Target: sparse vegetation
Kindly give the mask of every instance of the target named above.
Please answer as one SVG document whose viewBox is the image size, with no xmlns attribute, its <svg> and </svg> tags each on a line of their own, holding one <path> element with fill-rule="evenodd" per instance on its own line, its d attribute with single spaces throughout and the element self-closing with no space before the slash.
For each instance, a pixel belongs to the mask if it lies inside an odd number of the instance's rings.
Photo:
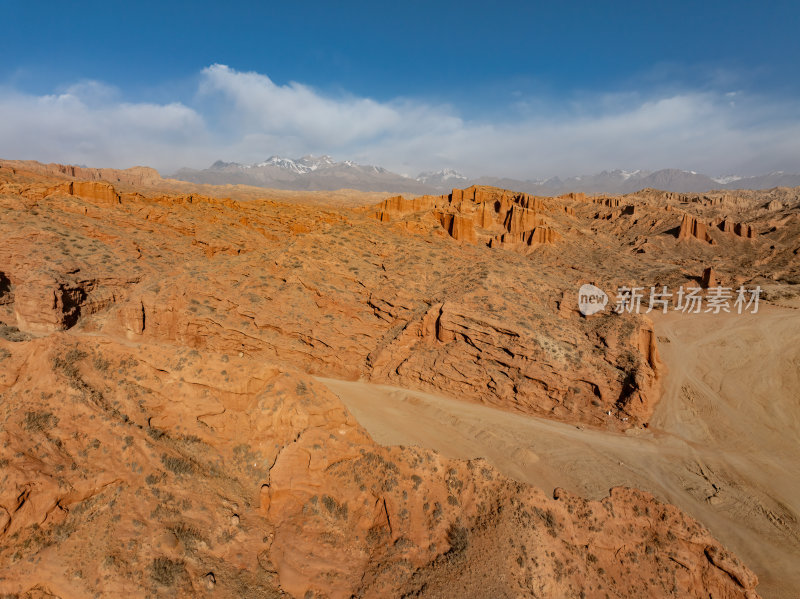
<svg viewBox="0 0 800 599">
<path fill-rule="evenodd" d="M 0 338 L 2 338 L 12 342 L 23 342 L 31 339 L 30 335 L 21 331 L 15 326 L 10 326 L 0 322 Z"/>
<path fill-rule="evenodd" d="M 166 587 L 173 587 L 177 579 L 184 573 L 185 569 L 183 562 L 175 561 L 165 557 L 156 557 L 151 564 L 151 577 L 153 581 L 159 585 Z"/>
<path fill-rule="evenodd" d="M 450 546 L 449 552 L 456 555 L 464 553 L 468 546 L 469 536 L 469 532 L 467 528 L 452 523 L 447 532 L 447 540 Z"/>
<path fill-rule="evenodd" d="M 27 431 L 32 432 L 45 432 L 55 427 L 58 423 L 59 419 L 50 412 L 28 411 L 25 415 L 24 426 Z"/>
<path fill-rule="evenodd" d="M 183 545 L 188 551 L 193 551 L 199 542 L 206 543 L 205 539 L 198 529 L 184 523 L 181 523 L 167 528 Z"/>
<path fill-rule="evenodd" d="M 341 505 L 333 498 L 327 495 L 322 495 L 321 501 L 328 513 L 337 518 L 346 520 L 348 516 L 348 510 L 347 505 Z"/>
<path fill-rule="evenodd" d="M 178 475 L 185 475 L 195 473 L 195 467 L 192 462 L 184 458 L 172 455 L 162 454 L 161 459 L 162 462 L 167 469 Z"/>
</svg>

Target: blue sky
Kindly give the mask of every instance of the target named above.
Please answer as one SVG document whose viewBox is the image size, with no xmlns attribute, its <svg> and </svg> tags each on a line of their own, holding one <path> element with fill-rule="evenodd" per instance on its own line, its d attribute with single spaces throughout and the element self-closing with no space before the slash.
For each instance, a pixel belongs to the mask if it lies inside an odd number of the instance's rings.
<svg viewBox="0 0 800 599">
<path fill-rule="evenodd" d="M 56 8 L 46 2 L 7 2 L 0 5 L 6 23 L 0 49 L 0 156 L 122 167 L 147 163 L 167 172 L 184 165 L 202 167 L 219 158 L 247 162 L 277 154 L 330 153 L 336 158 L 379 164 L 414 176 L 420 170 L 454 167 L 472 175 L 492 174 L 529 178 L 587 173 L 610 168 L 682 168 L 720 174 L 800 169 L 800 4 L 793 2 L 668 2 L 501 3 L 490 10 L 485 2 L 409 2 L 398 3 L 356 2 L 75 2 Z"/>
</svg>

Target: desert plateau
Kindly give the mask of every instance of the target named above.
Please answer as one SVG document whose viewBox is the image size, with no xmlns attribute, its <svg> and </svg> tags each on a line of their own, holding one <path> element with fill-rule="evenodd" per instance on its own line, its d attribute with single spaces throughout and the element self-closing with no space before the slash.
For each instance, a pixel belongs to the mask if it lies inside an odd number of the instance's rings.
<svg viewBox="0 0 800 599">
<path fill-rule="evenodd" d="M 320 203 L 316 195 L 260 198 L 195 194 L 136 171 L 97 171 L 8 161 L 0 163 L 1 270 L 0 323 L 0 593 L 22 597 L 158 596 L 277 597 L 792 597 L 800 593 L 800 504 L 798 372 L 800 320 L 800 189 L 684 194 L 651 190 L 615 197 L 540 197 L 489 187 L 473 187 L 438 196 L 369 198 L 353 192 L 346 202 Z M 709 295 L 709 285 L 761 286 L 764 296 L 756 313 L 579 313 L 577 289 L 586 281 L 612 292 L 623 284 L 686 286 Z"/>
<path fill-rule="evenodd" d="M 61 5 L 34 1 L 3 4 L 0 61 L 0 599 L 800 599 L 800 103 L 798 3 L 668 2 L 422 2 L 82 1 Z"/>
</svg>

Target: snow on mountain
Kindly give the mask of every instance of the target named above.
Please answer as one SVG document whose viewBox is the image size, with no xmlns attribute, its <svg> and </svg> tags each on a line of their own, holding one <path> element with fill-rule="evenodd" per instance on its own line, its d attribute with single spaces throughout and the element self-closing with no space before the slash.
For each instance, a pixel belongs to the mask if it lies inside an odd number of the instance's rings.
<svg viewBox="0 0 800 599">
<path fill-rule="evenodd" d="M 314 190 L 353 188 L 368 191 L 388 191 L 400 193 L 447 193 L 450 189 L 467 187 L 473 184 L 490 185 L 540 195 L 557 195 L 569 192 L 604 193 L 630 193 L 646 187 L 678 192 L 701 192 L 716 189 L 766 189 L 778 186 L 800 186 L 800 175 L 775 172 L 759 176 L 727 175 L 713 178 L 694 171 L 677 169 L 664 169 L 652 172 L 643 170 L 608 170 L 592 175 L 526 180 L 492 177 L 469 178 L 451 168 L 422 172 L 416 178 L 394 173 L 380 166 L 362 165 L 350 160 L 338 162 L 327 155 L 318 156 L 308 155 L 293 159 L 274 155 L 262 162 L 247 165 L 219 160 L 204 170 L 182 169 L 175 174 L 175 178 L 199 183 L 222 184 L 242 184 L 285 189 Z"/>
<path fill-rule="evenodd" d="M 725 175 L 727 176 L 716 177 L 712 177 L 713 180 L 722 185 L 726 185 L 742 179 L 744 177 L 736 175 Z"/>
<path fill-rule="evenodd" d="M 643 172 L 639 169 L 632 171 L 627 171 L 621 170 L 617 171 L 623 179 L 623 180 L 627 180 L 634 176 L 638 175 Z"/>
<path fill-rule="evenodd" d="M 448 168 L 437 171 L 430 171 L 421 173 L 417 176 L 416 180 L 422 183 L 436 185 L 446 182 L 453 182 L 455 183 L 464 182 L 469 179 L 457 171 Z"/>
<path fill-rule="evenodd" d="M 324 155 L 320 157 L 316 157 L 312 155 L 307 155 L 297 159 L 291 159 L 273 155 L 265 161 L 255 164 L 245 166 L 242 168 L 257 168 L 273 166 L 285 169 L 298 174 L 305 174 L 327 166 L 333 166 L 337 164 L 330 156 Z M 350 166 L 354 165 L 350 161 L 345 161 L 343 164 Z"/>
<path fill-rule="evenodd" d="M 338 162 L 327 155 L 318 156 L 308 155 L 298 158 L 290 158 L 274 155 L 261 162 L 245 165 L 232 162 L 217 161 L 207 169 L 181 169 L 173 176 L 178 179 L 199 183 L 218 184 L 240 184 L 283 189 L 309 190 L 359 189 L 365 191 L 388 191 L 402 193 L 428 193 L 436 190 L 432 187 L 414 180 L 391 172 L 380 166 L 362 165 L 350 160 Z"/>
</svg>

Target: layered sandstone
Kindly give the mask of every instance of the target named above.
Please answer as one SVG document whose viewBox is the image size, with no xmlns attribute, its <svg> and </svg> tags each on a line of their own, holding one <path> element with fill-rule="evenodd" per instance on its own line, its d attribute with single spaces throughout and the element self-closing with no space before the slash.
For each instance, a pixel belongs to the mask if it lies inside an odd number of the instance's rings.
<svg viewBox="0 0 800 599">
<path fill-rule="evenodd" d="M 78 196 L 82 198 L 108 204 L 116 204 L 120 203 L 120 197 L 112 185 L 106 182 L 86 181 L 71 181 L 51 188 L 46 191 L 46 195 L 53 193 L 63 193 L 73 196 Z"/>
<path fill-rule="evenodd" d="M 35 161 L 9 161 L 2 161 L 2 166 L 19 171 L 29 171 L 48 176 L 60 177 L 84 181 L 94 182 L 98 181 L 124 183 L 135 186 L 141 186 L 161 180 L 160 175 L 156 170 L 148 167 L 134 167 L 126 169 L 90 168 L 52 163 L 48 164 L 42 164 Z"/>
<path fill-rule="evenodd" d="M 322 596 L 333 597 L 465 597 L 518 595 L 575 597 L 604 591 L 619 597 L 661 596 L 672 592 L 684 597 L 755 597 L 756 576 L 694 520 L 645 493 L 619 487 L 602 501 L 588 501 L 558 489 L 553 496 L 501 476 L 484 461 L 451 461 L 425 449 L 377 446 L 329 390 L 304 376 L 248 357 L 145 344 L 132 345 L 95 337 L 78 338 L 62 333 L 39 339 L 12 342 L 1 339 L 0 465 L 4 482 L 0 495 L 0 594 L 55 597 L 104 596 L 239 597 Z"/>
<path fill-rule="evenodd" d="M 677 236 L 679 240 L 688 240 L 693 239 L 712 244 L 716 242 L 708 235 L 707 226 L 696 218 L 688 214 L 685 214 L 681 222 L 679 231 Z"/>
<path fill-rule="evenodd" d="M 544 226 L 536 226 L 533 229 L 516 233 L 511 232 L 502 234 L 493 238 L 489 242 L 489 247 L 516 247 L 521 245 L 525 246 L 546 245 L 553 245 L 562 239 L 561 235 L 552 228 Z"/>
<path fill-rule="evenodd" d="M 522 193 L 482 186 L 473 186 L 463 190 L 455 189 L 449 194 L 436 197 L 431 196 L 409 199 L 400 196 L 389 198 L 369 210 L 372 216 L 383 223 L 395 222 L 399 219 L 407 228 L 410 224 L 408 219 L 427 213 L 432 215 L 448 235 L 460 241 L 484 244 L 491 248 L 500 248 L 525 252 L 540 245 L 554 245 L 563 237 L 554 227 L 554 220 L 559 220 L 562 216 L 575 216 L 575 209 L 562 201 L 586 201 L 583 194 L 570 194 L 549 201 Z"/>
<path fill-rule="evenodd" d="M 750 239 L 755 238 L 755 233 L 752 227 L 744 223 L 734 222 L 728 218 L 719 218 L 712 221 L 711 225 L 718 227 L 721 231 L 745 238 Z"/>
<path fill-rule="evenodd" d="M 703 272 L 701 279 L 701 283 L 703 288 L 707 289 L 712 287 L 716 287 L 719 283 L 718 274 L 713 267 L 707 267 Z"/>
<path fill-rule="evenodd" d="M 606 498 L 592 502 L 560 490 L 555 497 L 502 476 L 481 460 L 455 461 L 426 450 L 378 446 L 312 373 L 418 388 L 572 425 L 635 435 L 650 424 L 663 373 L 652 323 L 641 314 L 603 312 L 584 318 L 577 309 L 577 288 L 591 281 L 610 295 L 621 285 L 680 285 L 712 263 L 717 276 L 752 286 L 770 280 L 785 295 L 800 278 L 797 253 L 799 195 L 787 190 L 745 194 L 718 203 L 648 190 L 607 206 L 580 196 L 541 198 L 480 186 L 433 198 L 397 199 L 355 210 L 209 197 L 195 191 L 176 194 L 132 190 L 115 181 L 63 181 L 69 174 L 28 173 L 4 165 L 0 180 L 0 481 L 0 594 L 55 596 L 343 596 L 619 596 L 755 597 L 756 576 L 693 519 L 639 491 L 615 488 Z M 760 231 L 749 242 L 703 227 L 734 205 L 741 230 Z M 675 229 L 690 237 L 719 243 L 675 243 Z M 621 211 L 611 219 L 595 218 L 599 210 Z M 781 201 L 781 212 L 763 210 L 769 201 Z"/>
</svg>

